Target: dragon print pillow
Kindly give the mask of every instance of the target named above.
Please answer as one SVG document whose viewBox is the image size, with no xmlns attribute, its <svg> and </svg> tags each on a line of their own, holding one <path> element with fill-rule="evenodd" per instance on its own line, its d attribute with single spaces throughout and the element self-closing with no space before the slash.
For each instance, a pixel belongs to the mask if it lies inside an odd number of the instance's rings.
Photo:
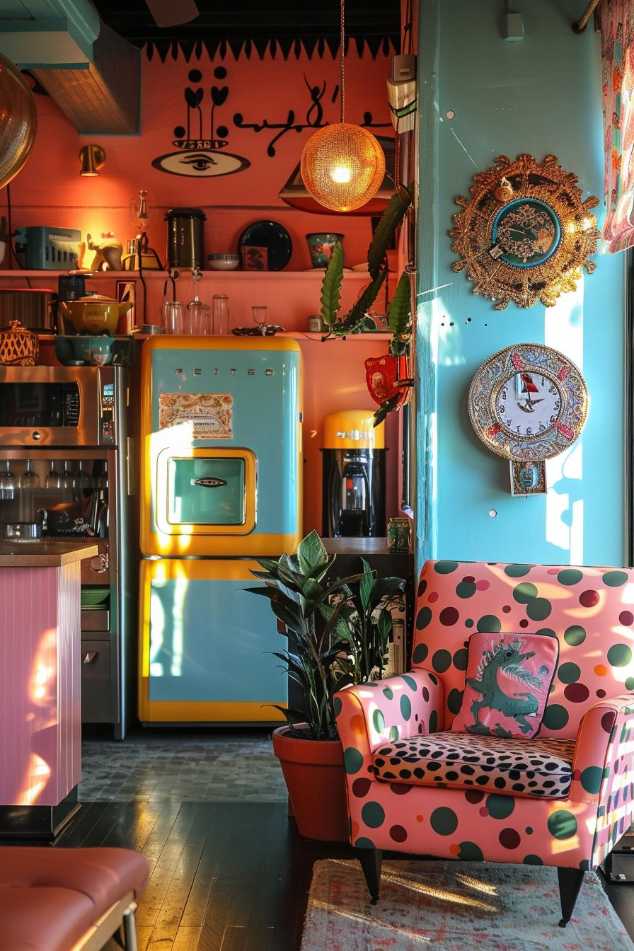
<svg viewBox="0 0 634 951">
<path fill-rule="evenodd" d="M 490 633 L 476 632 L 469 638 L 465 688 L 460 709 L 451 726 L 453 732 L 486 735 L 508 738 L 533 738 L 539 731 L 559 658 L 559 643 L 557 637 L 544 634 Z"/>
</svg>

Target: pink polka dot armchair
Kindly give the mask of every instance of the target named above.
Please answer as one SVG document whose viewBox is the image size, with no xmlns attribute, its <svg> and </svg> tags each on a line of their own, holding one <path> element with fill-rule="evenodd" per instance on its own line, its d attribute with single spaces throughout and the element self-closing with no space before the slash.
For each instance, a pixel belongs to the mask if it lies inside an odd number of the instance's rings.
<svg viewBox="0 0 634 951">
<path fill-rule="evenodd" d="M 557 866 L 563 926 L 570 920 L 585 871 L 601 863 L 629 827 L 634 807 L 634 570 L 437 561 L 424 564 L 418 587 L 411 669 L 407 674 L 341 691 L 336 698 L 337 724 L 344 751 L 351 842 L 359 855 L 373 902 L 379 898 L 381 850 L 458 859 Z M 557 636 L 560 657 L 540 728 L 533 739 L 450 732 L 450 727 L 462 704 L 470 634 L 477 631 Z"/>
</svg>

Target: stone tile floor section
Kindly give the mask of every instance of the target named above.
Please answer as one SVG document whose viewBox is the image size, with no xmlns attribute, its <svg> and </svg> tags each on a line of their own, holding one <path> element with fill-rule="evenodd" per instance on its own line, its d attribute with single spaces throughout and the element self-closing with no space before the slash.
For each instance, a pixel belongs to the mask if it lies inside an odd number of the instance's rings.
<svg viewBox="0 0 634 951">
<path fill-rule="evenodd" d="M 175 731 L 156 735 L 148 733 L 132 734 L 123 742 L 98 739 L 84 740 L 82 751 L 82 779 L 79 789 L 80 802 L 120 802 L 176 800 L 187 802 L 215 801 L 270 802 L 287 801 L 286 789 L 280 768 L 272 750 L 270 734 L 263 732 L 244 733 L 214 732 L 182 735 Z"/>
</svg>

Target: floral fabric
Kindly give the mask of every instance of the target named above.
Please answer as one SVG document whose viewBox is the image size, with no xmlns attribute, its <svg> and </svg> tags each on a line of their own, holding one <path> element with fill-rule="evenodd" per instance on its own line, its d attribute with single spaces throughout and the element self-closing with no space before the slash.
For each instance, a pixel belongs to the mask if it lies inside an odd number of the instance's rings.
<svg viewBox="0 0 634 951">
<path fill-rule="evenodd" d="M 604 126 L 605 176 L 604 189 L 607 212 L 603 232 L 606 250 L 617 253 L 634 245 L 634 7 L 630 0 L 606 0 L 599 6 L 602 43 L 602 83 Z"/>
<path fill-rule="evenodd" d="M 537 734 L 541 725 L 551 685 L 557 666 L 559 649 L 557 637 L 540 634 L 509 634 L 476 632 L 470 636 L 468 643 L 468 663 L 465 688 L 460 710 L 451 727 L 453 732 L 495 736 L 532 738 Z"/>
</svg>

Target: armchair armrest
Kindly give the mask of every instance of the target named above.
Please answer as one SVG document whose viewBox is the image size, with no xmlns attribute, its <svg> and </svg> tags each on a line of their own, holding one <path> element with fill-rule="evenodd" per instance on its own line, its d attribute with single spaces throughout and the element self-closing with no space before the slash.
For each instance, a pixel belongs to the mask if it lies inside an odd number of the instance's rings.
<svg viewBox="0 0 634 951">
<path fill-rule="evenodd" d="M 417 668 L 409 673 L 362 685 L 348 687 L 335 695 L 335 707 L 338 733 L 343 747 L 347 774 L 363 772 L 367 776 L 372 753 L 378 746 L 417 735 L 435 732 L 442 725 L 443 689 L 439 679 L 435 674 Z"/>
<path fill-rule="evenodd" d="M 599 864 L 629 827 L 634 811 L 634 800 L 631 792 L 634 781 L 634 693 L 608 698 L 594 705 L 582 718 L 578 734 L 573 763 L 573 780 L 569 796 L 572 801 L 597 804 L 597 819 L 593 848 L 593 865 Z"/>
</svg>

